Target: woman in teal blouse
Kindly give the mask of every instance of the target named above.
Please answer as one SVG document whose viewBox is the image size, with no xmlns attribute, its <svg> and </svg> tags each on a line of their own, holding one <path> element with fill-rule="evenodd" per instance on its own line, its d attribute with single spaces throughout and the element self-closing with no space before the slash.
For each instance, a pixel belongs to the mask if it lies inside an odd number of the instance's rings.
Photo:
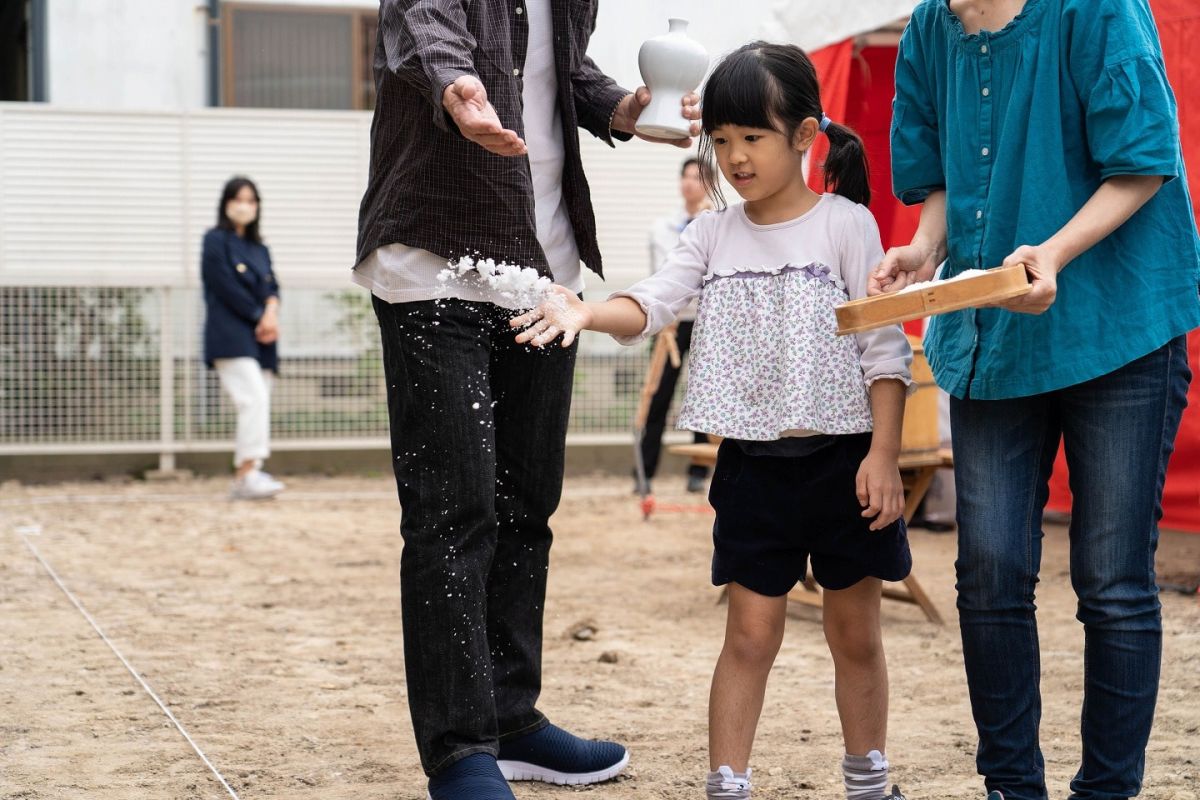
<svg viewBox="0 0 1200 800">
<path fill-rule="evenodd" d="M 1200 324 L 1200 247 L 1182 163 L 1176 108 L 1148 0 L 924 0 L 914 12 L 899 49 L 892 137 L 893 188 L 901 201 L 925 204 L 912 245 L 890 250 L 873 279 L 872 292 L 891 291 L 930 277 L 944 260 L 944 278 L 968 269 L 1024 263 L 1034 284 L 1031 293 L 1002 307 L 963 311 L 934 318 L 925 345 L 938 382 L 950 394 L 959 514 L 958 602 L 967 676 L 980 741 L 976 763 L 989 792 L 1009 800 L 1043 800 L 1048 796 L 1038 738 L 1040 715 L 1038 645 L 1034 606 L 1047 484 L 1060 439 L 1064 441 L 1074 498 L 1071 530 L 1071 575 L 1086 640 L 1082 762 L 1071 786 L 1071 800 L 1109 800 L 1138 794 L 1156 697 L 1161 653 L 1161 620 L 1153 567 L 1163 480 L 1190 382 L 1184 334 Z"/>
</svg>

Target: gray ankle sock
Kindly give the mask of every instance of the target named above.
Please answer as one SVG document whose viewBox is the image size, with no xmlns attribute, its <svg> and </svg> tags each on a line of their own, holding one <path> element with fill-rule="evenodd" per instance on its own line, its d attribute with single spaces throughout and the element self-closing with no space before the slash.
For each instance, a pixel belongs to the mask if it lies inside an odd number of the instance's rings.
<svg viewBox="0 0 1200 800">
<path fill-rule="evenodd" d="M 709 800 L 750 800 L 751 795 L 750 768 L 744 773 L 735 773 L 729 766 L 720 766 L 717 772 L 709 772 L 706 783 L 706 795 Z"/>
<path fill-rule="evenodd" d="M 847 800 L 880 800 L 887 795 L 888 774 L 889 766 L 885 756 L 877 750 L 871 750 L 866 756 L 844 755 L 842 766 Z"/>
</svg>

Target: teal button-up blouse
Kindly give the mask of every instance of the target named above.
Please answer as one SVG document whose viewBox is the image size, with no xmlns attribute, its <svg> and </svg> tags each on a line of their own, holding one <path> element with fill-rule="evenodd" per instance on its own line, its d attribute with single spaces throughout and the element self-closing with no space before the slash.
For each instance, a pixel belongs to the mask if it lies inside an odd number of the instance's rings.
<svg viewBox="0 0 1200 800">
<path fill-rule="evenodd" d="M 993 309 L 966 310 L 932 318 L 925 348 L 938 383 L 956 397 L 995 399 L 1029 396 L 1077 384 L 1108 373 L 1200 325 L 1200 243 L 1184 176 L 1175 99 L 1167 82 L 1159 40 L 1147 0 L 1027 0 L 1023 12 L 1001 31 L 967 35 L 945 0 L 925 0 L 916 8 L 899 47 L 891 140 L 894 192 L 906 204 L 918 203 L 941 187 L 947 191 L 948 259 L 943 278 L 967 269 L 996 267 L 1020 245 L 1040 245 L 1067 223 L 1109 176 L 1152 175 L 1169 179 L 1152 199 L 1123 226 L 1067 266 L 1059 275 L 1057 302 L 1045 314 L 1034 316 Z"/>
</svg>

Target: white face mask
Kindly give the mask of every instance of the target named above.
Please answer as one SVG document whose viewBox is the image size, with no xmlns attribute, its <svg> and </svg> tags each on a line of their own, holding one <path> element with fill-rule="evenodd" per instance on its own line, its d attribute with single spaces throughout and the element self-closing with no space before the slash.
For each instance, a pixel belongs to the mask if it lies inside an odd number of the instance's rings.
<svg viewBox="0 0 1200 800">
<path fill-rule="evenodd" d="M 226 205 L 225 212 L 227 217 L 236 224 L 246 226 L 254 222 L 258 216 L 258 211 L 257 204 L 239 201 L 231 201 Z"/>
</svg>

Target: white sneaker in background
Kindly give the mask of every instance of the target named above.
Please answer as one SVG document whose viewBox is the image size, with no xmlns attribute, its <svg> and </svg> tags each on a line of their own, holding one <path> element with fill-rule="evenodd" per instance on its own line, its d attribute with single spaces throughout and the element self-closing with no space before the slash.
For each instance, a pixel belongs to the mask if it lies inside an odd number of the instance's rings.
<svg viewBox="0 0 1200 800">
<path fill-rule="evenodd" d="M 254 500 L 272 498 L 285 488 L 283 483 L 277 480 L 267 473 L 260 470 L 253 470 L 240 479 L 235 479 L 230 490 L 230 499 L 237 500 Z"/>
</svg>

